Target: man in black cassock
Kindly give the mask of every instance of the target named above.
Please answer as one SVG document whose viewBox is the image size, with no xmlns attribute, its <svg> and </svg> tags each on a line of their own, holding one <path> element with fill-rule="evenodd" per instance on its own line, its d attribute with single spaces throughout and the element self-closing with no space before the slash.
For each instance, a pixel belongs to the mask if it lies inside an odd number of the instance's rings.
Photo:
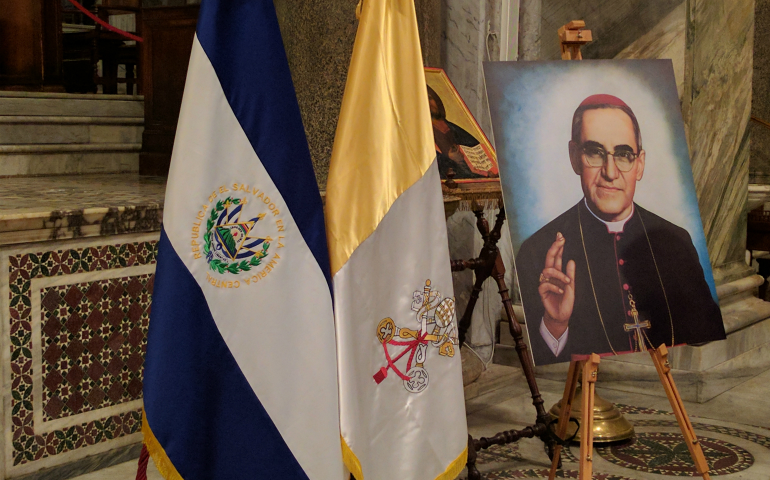
<svg viewBox="0 0 770 480">
<path fill-rule="evenodd" d="M 615 354 L 641 350 L 646 346 L 692 344 L 724 339 L 725 333 L 720 311 L 710 292 L 695 248 L 687 231 L 633 203 L 636 183 L 642 179 L 646 160 L 639 126 L 633 111 L 618 97 L 601 94 L 587 97 L 574 113 L 569 153 L 572 168 L 580 178 L 584 197 L 577 204 L 543 227 L 523 243 L 516 257 L 516 265 L 535 364 L 539 365 L 568 361 L 573 354 Z"/>
</svg>

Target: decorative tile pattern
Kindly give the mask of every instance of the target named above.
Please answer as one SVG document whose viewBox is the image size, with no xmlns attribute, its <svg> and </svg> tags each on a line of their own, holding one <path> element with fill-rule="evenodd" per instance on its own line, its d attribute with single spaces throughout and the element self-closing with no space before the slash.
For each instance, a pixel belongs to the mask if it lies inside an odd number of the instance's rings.
<svg viewBox="0 0 770 480">
<path fill-rule="evenodd" d="M 488 480 L 517 479 L 533 478 L 540 479 L 545 479 L 549 478 L 549 470 L 545 469 L 508 469 L 503 471 L 488 473 L 484 476 Z M 599 473 L 593 472 L 593 480 L 632 480 L 631 478 L 613 474 Z M 579 472 L 576 470 L 558 470 L 555 478 L 579 479 Z"/>
<path fill-rule="evenodd" d="M 739 429 L 702 423 L 693 423 L 693 429 L 697 430 L 722 434 L 746 440 L 766 448 L 770 450 L 770 437 Z M 659 420 L 652 419 L 648 420 L 633 420 L 634 427 L 672 427 L 679 428 L 678 423 L 674 420 Z"/>
<path fill-rule="evenodd" d="M 669 411 L 640 407 L 618 403 L 614 405 L 617 407 L 621 414 L 626 415 L 632 414 L 659 415 L 673 415 L 673 413 Z"/>
<path fill-rule="evenodd" d="M 630 442 L 597 448 L 597 452 L 605 459 L 617 465 L 637 471 L 670 476 L 697 476 L 697 471 L 683 437 L 680 433 L 660 432 L 644 432 L 637 434 Z M 712 475 L 724 475 L 744 471 L 753 465 L 754 457 L 743 448 L 722 440 L 701 436 L 698 437 Z"/>
<path fill-rule="evenodd" d="M 36 434 L 33 427 L 32 368 L 31 279 L 142 265 L 154 264 L 157 251 L 157 241 L 97 247 L 91 247 L 16 255 L 9 257 L 11 372 L 12 401 L 11 406 L 13 464 L 18 465 L 139 431 L 141 427 L 141 416 L 138 410 L 44 434 Z M 72 347 L 72 342 L 66 332 L 71 332 L 65 323 L 71 319 L 67 315 L 70 309 L 76 310 L 80 305 L 71 306 L 66 300 L 59 301 L 47 295 L 41 299 L 41 310 L 51 312 L 55 309 L 65 327 L 60 330 L 59 346 L 66 358 L 81 357 L 75 354 L 79 347 Z M 114 366 L 110 378 L 123 373 L 123 367 Z M 72 411 L 82 411 L 85 401 L 79 406 L 75 403 L 68 407 Z M 108 328 L 122 328 L 123 319 L 113 325 L 107 320 Z M 148 278 L 143 289 L 151 288 L 152 280 Z M 56 351 L 49 354 L 49 364 L 54 361 Z M 56 336 L 50 331 L 45 334 L 50 340 Z M 65 380 L 71 384 L 77 380 L 73 377 Z M 142 302 L 128 303 L 127 308 Z M 122 307 L 124 298 L 122 294 L 119 298 Z M 69 392 L 68 402 L 74 393 Z M 48 385 L 49 392 L 56 392 Z M 120 400 L 114 392 L 115 401 Z M 116 340 L 114 347 L 120 348 Z M 49 418 L 55 417 L 48 411 Z M 56 289 L 48 289 L 49 294 Z M 54 401 L 51 395 L 49 404 Z M 51 372 L 39 372 L 43 375 Z"/>
<path fill-rule="evenodd" d="M 137 276 L 45 288 L 40 291 L 43 356 L 43 421 L 65 417 L 141 398 L 144 356 L 146 349 L 146 336 L 149 323 L 149 309 L 154 275 L 149 274 Z"/>
<path fill-rule="evenodd" d="M 517 443 L 512 443 L 505 445 L 494 445 L 487 449 L 477 452 L 477 464 L 486 464 L 500 462 L 507 462 L 521 460 L 522 458 L 519 452 L 519 447 Z"/>
</svg>

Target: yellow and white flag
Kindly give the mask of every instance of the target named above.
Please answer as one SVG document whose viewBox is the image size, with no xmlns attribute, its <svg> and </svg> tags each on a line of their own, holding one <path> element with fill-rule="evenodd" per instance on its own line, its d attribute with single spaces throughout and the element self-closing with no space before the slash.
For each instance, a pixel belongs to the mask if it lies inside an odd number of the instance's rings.
<svg viewBox="0 0 770 480">
<path fill-rule="evenodd" d="M 461 367 L 445 218 L 413 0 L 365 0 L 359 5 L 360 20 L 335 140 L 327 187 L 327 232 L 333 279 L 339 370 L 341 430 L 344 462 L 357 480 L 398 479 L 454 479 L 466 464 L 467 438 Z"/>
</svg>

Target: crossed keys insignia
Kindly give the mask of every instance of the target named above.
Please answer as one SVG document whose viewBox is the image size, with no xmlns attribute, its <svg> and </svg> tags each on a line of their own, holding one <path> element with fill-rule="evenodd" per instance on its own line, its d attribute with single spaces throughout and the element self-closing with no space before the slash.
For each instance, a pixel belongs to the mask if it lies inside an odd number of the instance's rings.
<svg viewBox="0 0 770 480">
<path fill-rule="evenodd" d="M 438 349 L 439 356 L 453 357 L 455 353 L 455 345 L 459 344 L 455 319 L 455 301 L 453 297 L 442 297 L 439 291 L 431 289 L 431 282 L 428 278 L 422 291 L 414 291 L 411 309 L 415 312 L 415 318 L 418 325 L 417 330 L 404 327 L 398 327 L 392 319 L 388 317 L 381 320 L 376 329 L 377 340 L 382 344 L 387 365 L 381 368 L 373 377 L 377 385 L 384 381 L 391 369 L 403 382 L 405 389 L 412 393 L 420 393 L 428 387 L 429 377 L 425 364 L 429 345 Z M 403 372 L 396 364 L 406 358 L 405 368 Z"/>
</svg>

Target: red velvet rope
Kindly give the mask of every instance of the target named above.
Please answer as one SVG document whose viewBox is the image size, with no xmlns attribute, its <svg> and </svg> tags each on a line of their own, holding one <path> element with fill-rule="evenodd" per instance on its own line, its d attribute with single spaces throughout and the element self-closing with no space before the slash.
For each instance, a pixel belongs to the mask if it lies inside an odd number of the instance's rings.
<svg viewBox="0 0 770 480">
<path fill-rule="evenodd" d="M 136 480 L 147 480 L 147 471 L 149 459 L 149 453 L 145 444 L 143 444 L 139 459 Z"/>
<path fill-rule="evenodd" d="M 106 29 L 119 34 L 128 38 L 139 42 L 143 42 L 143 38 L 137 36 L 117 28 L 113 26 L 99 18 L 87 9 L 81 5 L 78 1 L 74 0 L 67 0 L 83 13 Z"/>
</svg>

